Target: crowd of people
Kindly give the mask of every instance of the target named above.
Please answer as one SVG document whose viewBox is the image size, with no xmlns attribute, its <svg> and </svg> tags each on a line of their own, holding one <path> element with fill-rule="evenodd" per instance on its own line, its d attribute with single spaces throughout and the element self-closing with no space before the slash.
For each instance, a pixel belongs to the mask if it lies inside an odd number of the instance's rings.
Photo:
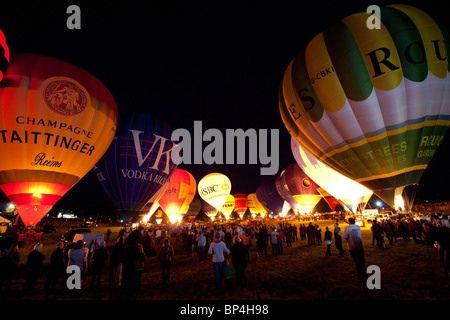
<svg viewBox="0 0 450 320">
<path fill-rule="evenodd" d="M 450 210 L 450 201 L 444 201 L 440 202 L 435 202 L 431 203 L 425 202 L 427 203 L 414 204 L 412 208 L 411 207 L 412 211 L 417 212 L 447 212 L 447 214 Z"/>
<path fill-rule="evenodd" d="M 176 250 L 191 258 L 193 262 L 200 263 L 210 260 L 213 265 L 213 272 L 216 288 L 231 287 L 234 273 L 236 286 L 242 288 L 247 286 L 246 270 L 251 260 L 268 259 L 264 256 L 279 256 L 296 241 L 305 241 L 308 246 L 318 247 L 326 244 L 325 258 L 331 255 L 331 244 L 335 244 L 339 256 L 345 255 L 347 251 L 343 247 L 343 241 L 347 242 L 348 251 L 355 261 L 358 277 L 365 280 L 364 254 L 359 226 L 355 226 L 355 219 L 350 218 L 348 227 L 343 232 L 338 221 L 333 224 L 334 230 L 328 227 L 324 230 L 314 221 L 302 221 L 306 223 L 292 223 L 281 220 L 271 224 L 260 223 L 255 225 L 196 223 L 169 229 L 160 226 L 148 228 L 140 227 L 136 229 L 126 228 L 121 229 L 114 243 L 110 243 L 110 229 L 105 236 L 105 241 L 92 241 L 89 245 L 80 240 L 76 242 L 60 241 L 51 255 L 46 274 L 42 275 L 41 268 L 45 257 L 42 253 L 41 233 L 30 230 L 7 250 L 0 253 L 0 261 L 1 289 L 7 292 L 20 264 L 19 248 L 27 243 L 30 252 L 27 257 L 25 283 L 23 287 L 23 294 L 32 294 L 40 276 L 45 276 L 45 291 L 54 293 L 60 283 L 64 280 L 63 295 L 76 295 L 81 290 L 69 290 L 68 286 L 72 273 L 68 272 L 68 266 L 76 266 L 80 272 L 81 288 L 100 289 L 102 285 L 102 277 L 107 276 L 108 281 L 103 281 L 103 286 L 116 291 L 121 299 L 131 299 L 141 290 L 141 279 L 146 258 L 156 256 L 161 267 L 161 285 L 165 288 L 170 282 L 171 263 Z M 428 234 L 427 240 L 437 241 L 443 253 L 441 258 L 446 259 L 448 248 L 448 231 L 433 223 L 422 224 L 414 219 L 409 220 L 373 222 L 371 227 L 373 238 L 372 245 L 381 248 L 386 247 L 385 238 L 391 246 L 400 238 L 406 240 L 410 238 L 422 240 L 422 234 Z M 181 248 L 174 248 L 170 239 L 180 239 Z"/>
</svg>

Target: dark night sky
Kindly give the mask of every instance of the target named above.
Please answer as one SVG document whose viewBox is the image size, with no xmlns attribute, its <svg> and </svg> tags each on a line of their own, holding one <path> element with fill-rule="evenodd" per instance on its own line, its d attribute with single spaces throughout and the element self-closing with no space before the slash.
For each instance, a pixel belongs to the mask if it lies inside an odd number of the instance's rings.
<svg viewBox="0 0 450 320">
<path fill-rule="evenodd" d="M 140 1 L 39 1 L 3 3 L 0 12 L 0 24 L 12 52 L 28 52 L 52 56 L 65 60 L 85 69 L 101 80 L 114 96 L 121 116 L 131 111 L 144 111 L 167 122 L 174 128 L 185 128 L 192 131 L 194 120 L 203 120 L 203 130 L 216 127 L 220 130 L 242 128 L 280 129 L 280 171 L 295 161 L 290 150 L 290 137 L 281 120 L 278 110 L 278 89 L 285 70 L 291 60 L 313 37 L 332 24 L 353 13 L 364 11 L 371 4 L 409 3 L 430 13 L 442 11 L 443 1 L 304 1 L 290 2 L 261 0 L 257 1 L 189 1 L 180 0 Z M 232 183 L 232 193 L 252 193 L 266 177 L 259 174 L 260 165 L 183 165 L 179 167 L 191 172 L 198 182 L 204 175 L 216 171 L 228 175 Z M 448 183 L 450 172 L 447 168 L 449 141 L 447 136 L 423 177 L 416 197 L 421 200 L 450 199 Z M 72 188 L 56 206 L 63 208 L 82 204 L 87 206 L 112 205 L 93 173 L 89 174 Z M 68 30 L 66 26 L 66 8 L 71 4 L 78 4 L 81 9 L 81 30 Z"/>
</svg>

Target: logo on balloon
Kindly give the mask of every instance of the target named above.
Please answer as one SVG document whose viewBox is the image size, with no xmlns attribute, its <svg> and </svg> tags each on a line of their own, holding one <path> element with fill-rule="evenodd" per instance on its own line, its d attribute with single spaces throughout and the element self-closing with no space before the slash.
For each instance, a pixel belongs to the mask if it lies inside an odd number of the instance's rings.
<svg viewBox="0 0 450 320">
<path fill-rule="evenodd" d="M 304 186 L 306 188 L 310 187 L 311 185 L 311 181 L 309 179 L 305 178 L 302 180 L 303 187 Z"/>
<path fill-rule="evenodd" d="M 88 104 L 88 96 L 85 92 L 85 89 L 79 84 L 68 78 L 50 78 L 43 90 L 43 97 L 48 107 L 59 114 L 72 116 L 82 112 Z"/>
</svg>

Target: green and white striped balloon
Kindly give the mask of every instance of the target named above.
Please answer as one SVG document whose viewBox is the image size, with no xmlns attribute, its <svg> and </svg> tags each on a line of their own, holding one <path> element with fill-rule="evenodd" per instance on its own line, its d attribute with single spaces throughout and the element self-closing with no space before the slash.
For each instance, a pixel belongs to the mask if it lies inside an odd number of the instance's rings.
<svg viewBox="0 0 450 320">
<path fill-rule="evenodd" d="M 380 30 L 367 28 L 368 13 L 359 13 L 349 16 L 318 35 L 292 60 L 285 73 L 279 93 L 279 108 L 285 126 L 297 142 L 316 158 L 341 173 L 371 189 L 390 205 L 394 206 L 394 194 L 401 194 L 404 186 L 418 183 L 424 171 L 441 143 L 450 123 L 450 91 L 449 66 L 447 54 L 450 43 L 449 32 L 440 22 L 421 10 L 407 5 L 396 5 L 381 8 Z"/>
</svg>

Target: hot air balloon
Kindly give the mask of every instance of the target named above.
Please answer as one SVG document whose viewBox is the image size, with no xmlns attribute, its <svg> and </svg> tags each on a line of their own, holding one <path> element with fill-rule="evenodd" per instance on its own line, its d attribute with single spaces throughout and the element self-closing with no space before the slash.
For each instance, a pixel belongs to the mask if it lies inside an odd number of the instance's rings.
<svg viewBox="0 0 450 320">
<path fill-rule="evenodd" d="M 0 186 L 4 193 L 15 205 L 24 225 L 36 225 L 59 199 L 89 171 L 102 156 L 109 146 L 114 136 L 117 124 L 118 113 L 115 101 L 106 87 L 97 79 L 85 71 L 69 63 L 57 59 L 33 54 L 12 55 L 0 92 L 1 135 L 0 139 L 1 149 L 4 155 L 0 160 Z"/>
<path fill-rule="evenodd" d="M 154 219 L 154 220 L 158 225 L 162 223 L 164 219 L 165 215 L 166 216 L 162 209 L 159 206 L 158 209 L 154 212 L 152 216 Z"/>
<path fill-rule="evenodd" d="M 347 208 L 354 213 L 363 210 L 373 193 L 373 192 L 362 185 L 346 177 L 327 166 L 316 159 L 300 146 L 295 140 L 291 138 L 291 146 L 292 152 L 297 163 L 304 172 L 335 198 L 343 202 Z"/>
<path fill-rule="evenodd" d="M 201 208 L 207 217 L 211 219 L 211 221 L 214 221 L 216 217 L 219 212 L 216 208 L 204 200 L 202 198 L 201 203 Z"/>
<path fill-rule="evenodd" d="M 201 200 L 195 197 L 189 205 L 189 207 L 185 215 L 185 217 L 186 217 L 192 222 L 200 211 L 201 209 Z"/>
<path fill-rule="evenodd" d="M 286 180 L 281 178 L 285 175 L 284 174 L 285 170 L 283 170 L 279 176 L 277 178 L 275 183 L 277 190 L 280 195 L 289 205 L 289 211 L 291 208 L 298 214 L 302 214 L 304 210 L 303 209 L 299 203 L 294 199 L 288 188 L 284 186 L 285 181 Z M 286 202 L 282 207 L 286 208 Z"/>
<path fill-rule="evenodd" d="M 334 197 L 324 189 L 317 185 L 316 189 L 325 200 L 333 212 L 334 211 L 337 205 L 342 205 L 340 206 L 345 207 L 339 200 Z"/>
<path fill-rule="evenodd" d="M 276 181 L 276 177 L 272 177 L 263 181 L 258 187 L 256 191 L 256 197 L 258 200 L 264 207 L 273 212 L 276 213 L 280 212 L 283 208 L 284 200 L 277 191 L 275 183 Z"/>
<path fill-rule="evenodd" d="M 247 195 L 243 194 L 236 194 L 234 195 L 235 201 L 235 207 L 234 209 L 238 214 L 241 219 L 243 219 L 243 217 L 248 207 L 248 200 Z"/>
<path fill-rule="evenodd" d="M 126 220 L 130 220 L 134 215 L 138 214 L 147 203 L 170 178 L 175 170 L 177 165 L 170 155 L 174 145 L 170 139 L 172 131 L 167 124 L 158 120 L 147 114 L 137 113 L 120 120 L 116 135 L 110 147 L 94 169 L 98 179 L 108 195 L 114 203 L 122 216 Z M 152 199 L 157 202 L 160 199 Z"/>
<path fill-rule="evenodd" d="M 264 207 L 259 201 L 256 196 L 256 193 L 252 193 L 247 196 L 248 202 L 248 207 L 253 218 L 254 218 L 259 214 L 264 220 L 265 215 L 267 214 L 267 210 Z"/>
<path fill-rule="evenodd" d="M 182 219 L 195 195 L 197 187 L 195 179 L 188 171 L 177 168 L 171 176 L 166 190 L 163 196 L 159 199 L 158 203 L 169 218 L 172 223 L 181 222 Z"/>
<path fill-rule="evenodd" d="M 230 216 L 235 208 L 235 198 L 232 194 L 228 195 L 227 199 L 224 204 L 221 211 L 226 220 L 230 220 Z"/>
<path fill-rule="evenodd" d="M 4 78 L 10 59 L 10 51 L 8 46 L 6 42 L 6 39 L 4 34 L 0 29 L 0 83 L 3 78 Z"/>
<path fill-rule="evenodd" d="M 381 18 L 380 29 L 367 29 L 368 14 L 360 13 L 349 16 L 315 37 L 288 66 L 283 79 L 279 95 L 279 108 L 285 126 L 298 143 L 317 159 L 342 174 L 372 190 L 392 207 L 396 207 L 394 199 L 399 199 L 405 186 L 418 183 L 423 173 L 442 141 L 450 123 L 449 87 L 450 83 L 447 46 L 450 42 L 442 26 L 425 12 L 407 5 L 394 5 L 381 8 Z"/>
<path fill-rule="evenodd" d="M 322 197 L 316 188 L 317 184 L 306 175 L 301 169 L 297 163 L 293 163 L 284 171 L 280 174 L 281 188 L 284 189 L 284 193 L 290 194 L 293 199 L 301 206 L 302 214 L 309 214 L 321 199 Z"/>
<path fill-rule="evenodd" d="M 199 181 L 198 186 L 198 190 L 199 194 L 203 200 L 216 209 L 216 213 L 221 211 L 223 206 L 229 195 L 231 190 L 231 182 L 228 177 L 223 174 L 219 173 L 212 173 L 205 176 Z M 205 209 L 203 209 L 206 213 Z"/>
<path fill-rule="evenodd" d="M 149 209 L 148 211 L 142 218 L 142 222 L 147 223 L 148 223 L 153 214 L 155 213 L 158 208 L 160 208 L 159 201 L 164 194 L 167 188 L 169 183 L 167 181 L 152 197 L 144 208 L 143 210 L 145 210 L 149 205 Z"/>
</svg>

